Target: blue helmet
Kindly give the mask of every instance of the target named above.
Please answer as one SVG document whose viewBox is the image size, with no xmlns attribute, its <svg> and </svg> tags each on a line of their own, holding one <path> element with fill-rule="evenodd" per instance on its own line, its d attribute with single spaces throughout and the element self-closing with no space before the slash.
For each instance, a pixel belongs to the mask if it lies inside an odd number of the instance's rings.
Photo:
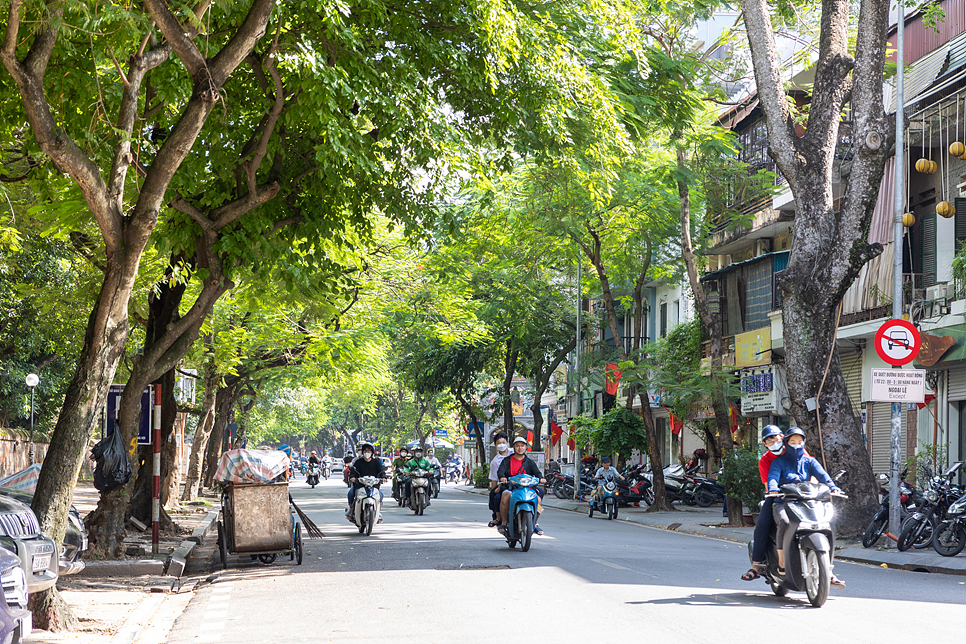
<svg viewBox="0 0 966 644">
<path fill-rule="evenodd" d="M 790 427 L 786 434 L 786 439 L 793 435 L 798 435 L 804 438 L 806 437 L 805 431 L 798 427 Z"/>
<path fill-rule="evenodd" d="M 778 436 L 783 433 L 781 429 L 777 426 L 772 424 L 766 426 L 762 429 L 761 438 L 762 441 L 774 436 Z"/>
</svg>

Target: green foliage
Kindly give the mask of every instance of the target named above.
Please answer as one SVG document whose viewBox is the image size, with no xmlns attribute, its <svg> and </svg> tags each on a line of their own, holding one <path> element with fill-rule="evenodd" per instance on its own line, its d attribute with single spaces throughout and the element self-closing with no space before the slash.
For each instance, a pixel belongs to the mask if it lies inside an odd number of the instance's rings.
<svg viewBox="0 0 966 644">
<path fill-rule="evenodd" d="M 570 419 L 570 432 L 577 445 L 583 448 L 592 445 L 595 452 L 601 455 L 629 454 L 632 450 L 636 449 L 643 453 L 650 453 L 643 419 L 636 413 L 623 407 L 615 407 L 598 419 L 581 416 Z"/>
<path fill-rule="evenodd" d="M 759 457 L 757 450 L 744 447 L 737 447 L 732 455 L 727 455 L 723 460 L 723 470 L 720 481 L 727 487 L 730 496 L 739 498 L 743 504 L 753 511 L 757 511 L 764 496 L 765 490 L 758 467 Z"/>
<path fill-rule="evenodd" d="M 964 288 L 966 288 L 966 245 L 964 245 L 955 256 L 952 262 L 952 274 L 957 286 L 958 293 L 962 293 Z"/>
<path fill-rule="evenodd" d="M 917 484 L 922 485 L 931 477 L 940 474 L 947 461 L 948 451 L 948 444 L 938 444 L 934 445 L 920 440 L 915 454 L 909 456 L 902 465 L 914 474 Z"/>
<path fill-rule="evenodd" d="M 475 488 L 485 489 L 489 487 L 489 465 L 481 465 L 474 468 L 472 472 L 473 484 Z"/>
</svg>

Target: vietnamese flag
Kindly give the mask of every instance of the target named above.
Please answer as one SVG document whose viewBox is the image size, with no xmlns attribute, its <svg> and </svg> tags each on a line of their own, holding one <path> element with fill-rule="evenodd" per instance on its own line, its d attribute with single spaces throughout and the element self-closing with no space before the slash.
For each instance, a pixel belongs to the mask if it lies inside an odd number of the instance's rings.
<svg viewBox="0 0 966 644">
<path fill-rule="evenodd" d="M 551 427 L 552 445 L 555 446 L 559 441 L 562 435 L 562 429 L 555 422 L 551 421 Z"/>
<path fill-rule="evenodd" d="M 618 365 L 614 363 L 608 363 L 605 368 L 605 390 L 610 395 L 616 395 L 618 390 L 618 386 L 623 372 L 618 369 Z"/>
</svg>

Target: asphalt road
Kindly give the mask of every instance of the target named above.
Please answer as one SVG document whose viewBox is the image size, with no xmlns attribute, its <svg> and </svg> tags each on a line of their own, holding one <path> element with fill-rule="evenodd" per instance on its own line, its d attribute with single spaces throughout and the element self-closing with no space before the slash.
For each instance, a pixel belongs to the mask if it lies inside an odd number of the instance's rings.
<svg viewBox="0 0 966 644">
<path fill-rule="evenodd" d="M 648 637 L 666 643 L 806 641 L 855 643 L 934 640 L 960 636 L 966 621 L 966 584 L 963 577 L 917 573 L 838 562 L 835 573 L 847 581 L 847 590 L 834 590 L 822 609 L 811 608 L 802 592 L 776 598 L 762 581 L 744 582 L 738 578 L 748 567 L 746 545 L 680 534 L 563 511 L 547 510 L 539 521 L 546 534 L 535 538 L 529 553 L 509 549 L 497 532 L 485 526 L 490 517 L 483 497 L 446 488 L 420 518 L 391 501 L 384 506 L 384 522 L 365 538 L 343 516 L 346 488 L 336 479 L 310 490 L 301 479 L 292 484 L 293 499 L 326 532 L 326 540 L 307 540 L 303 566 L 296 566 L 286 557 L 268 566 L 233 556 L 226 572 L 216 572 L 213 583 L 201 590 L 169 634 L 170 644 L 297 642 L 489 642 L 521 640 L 569 642 Z"/>
</svg>

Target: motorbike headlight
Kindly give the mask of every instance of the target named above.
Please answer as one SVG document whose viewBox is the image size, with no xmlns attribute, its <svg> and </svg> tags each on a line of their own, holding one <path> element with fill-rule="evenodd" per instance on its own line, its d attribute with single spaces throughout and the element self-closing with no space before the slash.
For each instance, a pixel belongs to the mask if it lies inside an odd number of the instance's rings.
<svg viewBox="0 0 966 644">
<path fill-rule="evenodd" d="M 924 494 L 924 498 L 931 503 L 937 502 L 939 498 L 938 492 L 934 490 L 927 490 Z"/>
</svg>

